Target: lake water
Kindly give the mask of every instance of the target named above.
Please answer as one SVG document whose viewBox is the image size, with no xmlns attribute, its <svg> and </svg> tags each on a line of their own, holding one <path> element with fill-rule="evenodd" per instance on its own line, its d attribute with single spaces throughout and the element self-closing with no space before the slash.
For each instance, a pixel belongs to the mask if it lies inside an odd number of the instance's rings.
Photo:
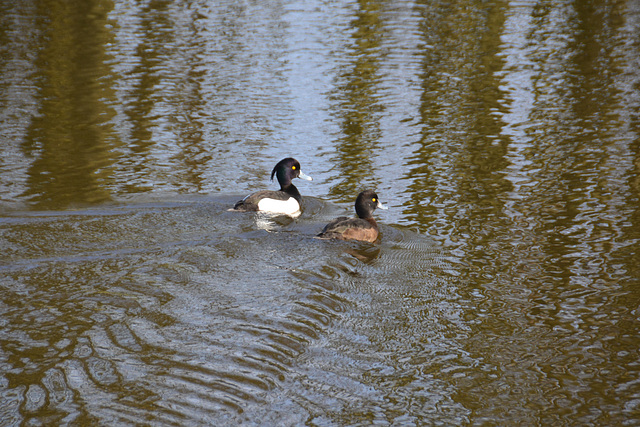
<svg viewBox="0 0 640 427">
<path fill-rule="evenodd" d="M 373 425 L 640 425 L 640 2 L 636 1 L 273 1 L 5 1 L 0 7 L 0 425 L 308 425 L 312 426 Z M 297 219 L 228 212 L 248 192 L 278 188 L 268 177 L 277 160 L 295 156 L 313 182 L 295 180 L 306 205 Z M 374 212 L 383 235 L 377 244 L 325 241 L 313 238 L 334 216 L 351 215 L 357 193 L 372 187 L 390 210 Z"/>
</svg>

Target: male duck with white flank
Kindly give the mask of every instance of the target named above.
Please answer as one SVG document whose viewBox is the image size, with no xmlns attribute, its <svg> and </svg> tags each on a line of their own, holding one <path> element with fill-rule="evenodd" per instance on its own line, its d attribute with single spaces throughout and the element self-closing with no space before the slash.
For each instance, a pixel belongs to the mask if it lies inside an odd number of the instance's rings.
<svg viewBox="0 0 640 427">
<path fill-rule="evenodd" d="M 313 179 L 301 171 L 300 164 L 295 158 L 285 158 L 276 164 L 271 174 L 271 180 L 276 176 L 281 188 L 277 191 L 267 190 L 260 191 L 249 195 L 235 204 L 233 210 L 238 211 L 258 211 L 276 214 L 282 214 L 297 217 L 301 212 L 301 208 L 302 198 L 297 188 L 292 183 L 293 178 L 299 178 L 310 181 Z"/>
<path fill-rule="evenodd" d="M 355 202 L 356 218 L 339 217 L 326 225 L 323 230 L 317 237 L 328 239 L 355 240 L 371 242 L 375 242 L 379 235 L 378 225 L 372 216 L 373 211 L 377 208 L 386 209 L 388 208 L 381 203 L 377 194 L 371 190 L 365 190 L 359 194 Z"/>
</svg>

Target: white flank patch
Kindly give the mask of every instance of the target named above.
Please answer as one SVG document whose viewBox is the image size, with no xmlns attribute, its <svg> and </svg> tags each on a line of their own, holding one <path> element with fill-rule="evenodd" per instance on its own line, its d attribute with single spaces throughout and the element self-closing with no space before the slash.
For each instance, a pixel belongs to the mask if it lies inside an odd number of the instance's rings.
<svg viewBox="0 0 640 427">
<path fill-rule="evenodd" d="M 299 205 L 295 198 L 291 197 L 285 201 L 266 198 L 259 201 L 258 203 L 258 207 L 260 211 L 275 213 L 280 214 L 284 214 L 292 216 L 297 216 L 301 213 Z"/>
</svg>

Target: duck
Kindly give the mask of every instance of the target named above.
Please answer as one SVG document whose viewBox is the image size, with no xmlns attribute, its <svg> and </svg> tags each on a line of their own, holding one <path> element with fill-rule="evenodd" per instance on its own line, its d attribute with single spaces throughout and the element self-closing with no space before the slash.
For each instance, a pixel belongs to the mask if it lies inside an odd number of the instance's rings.
<svg viewBox="0 0 640 427">
<path fill-rule="evenodd" d="M 275 214 L 281 214 L 295 217 L 301 214 L 302 197 L 295 185 L 292 184 L 292 179 L 297 178 L 312 181 L 312 177 L 305 174 L 301 171 L 300 163 L 294 158 L 288 157 L 278 162 L 273 169 L 271 173 L 271 181 L 276 176 L 280 186 L 280 190 L 263 190 L 249 195 L 237 202 L 231 210 L 245 212 L 253 212 L 257 211 Z"/>
<path fill-rule="evenodd" d="M 380 202 L 379 198 L 375 191 L 371 190 L 365 190 L 358 194 L 355 203 L 355 208 L 357 217 L 353 218 L 343 217 L 339 217 L 328 223 L 317 237 L 323 239 L 358 240 L 358 241 L 375 242 L 379 236 L 379 231 L 378 226 L 375 220 L 372 216 L 373 211 L 377 208 L 384 209 L 389 209 Z"/>
</svg>

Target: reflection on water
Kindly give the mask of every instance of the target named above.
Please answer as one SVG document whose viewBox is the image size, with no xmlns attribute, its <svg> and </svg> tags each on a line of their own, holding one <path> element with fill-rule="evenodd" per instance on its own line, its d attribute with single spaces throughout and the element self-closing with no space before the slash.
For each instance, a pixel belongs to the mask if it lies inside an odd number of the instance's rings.
<svg viewBox="0 0 640 427">
<path fill-rule="evenodd" d="M 93 203 L 109 200 L 108 184 L 110 167 L 115 161 L 112 150 L 117 142 L 111 135 L 109 122 L 115 112 L 105 104 L 114 96 L 105 47 L 112 42 L 112 35 L 104 28 L 108 3 L 72 2 L 40 6 L 34 13 L 48 23 L 38 36 L 41 41 L 34 64 L 36 72 L 31 76 L 38 90 L 37 98 L 41 101 L 37 111 L 25 132 L 22 149 L 26 155 L 34 158 L 29 168 L 24 196 L 34 202 L 34 206 L 61 207 L 74 203 Z"/>
<path fill-rule="evenodd" d="M 380 41 L 383 30 L 380 17 L 381 7 L 377 2 L 362 2 L 351 23 L 353 40 L 348 48 L 348 56 L 351 60 L 343 73 L 337 78 L 334 98 L 338 101 L 336 111 L 337 119 L 341 124 L 342 136 L 336 142 L 336 150 L 331 162 L 336 165 L 335 176 L 331 179 L 339 182 L 330 189 L 331 194 L 357 194 L 363 190 L 363 184 L 369 188 L 376 188 L 379 182 L 371 182 L 373 171 L 372 159 L 375 155 L 376 147 L 380 141 L 379 120 L 378 116 L 382 106 L 376 94 L 380 88 L 379 64 L 381 59 Z"/>
<path fill-rule="evenodd" d="M 639 161 L 640 8 L 637 3 L 502 1 L 484 2 L 343 1 L 319 5 L 296 2 L 0 2 L 0 107 L 0 253 L 0 424 L 109 424 L 422 425 L 426 424 L 635 425 L 640 421 L 638 296 Z M 299 219 L 227 212 L 243 194 L 276 186 L 268 180 L 272 164 L 286 156 L 295 156 L 315 179 L 304 191 L 305 211 Z M 375 188 L 392 209 L 377 214 L 383 238 L 375 245 L 314 239 L 328 219 L 351 214 L 354 196 L 364 188 Z"/>
</svg>

